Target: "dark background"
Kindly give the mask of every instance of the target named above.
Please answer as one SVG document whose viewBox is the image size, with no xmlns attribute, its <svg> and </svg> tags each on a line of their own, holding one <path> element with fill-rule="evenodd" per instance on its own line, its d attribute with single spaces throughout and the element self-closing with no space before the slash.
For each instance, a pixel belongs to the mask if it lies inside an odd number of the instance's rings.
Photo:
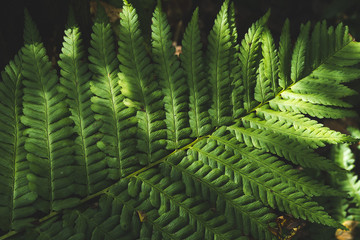
<svg viewBox="0 0 360 240">
<path fill-rule="evenodd" d="M 86 45 L 92 22 L 89 8 L 89 0 L 3 0 L 0 6 L 0 70 L 4 67 L 22 46 L 23 23 L 24 19 L 23 14 L 25 8 L 27 8 L 38 27 L 49 56 L 55 60 L 61 48 L 61 43 L 69 6 L 73 5 Z M 329 24 L 336 24 L 341 21 L 348 25 L 353 36 L 360 36 L 360 20 L 359 15 L 360 1 L 352 0 L 306 0 L 300 1 L 278 0 L 234 0 L 236 8 L 237 24 L 240 39 L 243 37 L 250 25 L 260 17 L 270 8 L 272 13 L 269 22 L 270 29 L 276 39 L 279 35 L 285 18 L 290 18 L 293 40 L 297 35 L 300 24 L 309 20 L 315 22 L 326 18 Z M 178 41 L 192 13 L 196 6 L 200 6 L 200 25 L 202 29 L 203 39 L 206 43 L 206 37 L 221 6 L 223 0 L 162 0 L 163 6 L 168 15 L 169 22 L 174 32 L 178 31 L 175 37 Z M 145 26 L 151 24 L 150 17 L 157 0 L 129 0 L 143 17 L 142 22 L 145 32 L 150 29 Z M 122 0 L 103 0 L 115 7 L 121 8 Z"/>
</svg>

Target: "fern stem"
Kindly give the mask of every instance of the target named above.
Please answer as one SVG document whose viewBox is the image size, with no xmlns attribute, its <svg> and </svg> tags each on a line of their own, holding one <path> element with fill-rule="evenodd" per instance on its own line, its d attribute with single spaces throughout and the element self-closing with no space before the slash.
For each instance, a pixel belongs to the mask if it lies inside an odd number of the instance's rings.
<svg viewBox="0 0 360 240">
<path fill-rule="evenodd" d="M 0 240 L 4 240 L 14 236 L 18 234 L 18 232 L 16 231 L 11 231 L 6 234 L 1 236 L 0 235 Z"/>
<path fill-rule="evenodd" d="M 53 182 L 54 184 L 53 171 L 53 161 L 51 151 L 50 137 L 49 122 L 49 117 L 48 100 L 46 92 L 45 85 L 46 80 L 43 79 L 42 69 L 39 65 L 39 61 L 36 61 L 36 70 L 38 74 L 39 80 L 40 85 L 41 83 L 41 91 L 42 97 L 45 103 L 44 105 L 45 111 L 44 109 L 45 114 L 44 118 L 45 124 L 46 142 L 47 158 L 49 161 L 50 169 L 49 174 L 50 172 L 50 184 L 49 182 L 51 194 L 50 195 L 50 210 L 51 212 L 53 208 L 54 192 L 54 187 Z M 36 49 L 34 44 L 32 44 L 31 48 L 34 59 L 36 59 L 37 53 L 36 54 Z"/>
<path fill-rule="evenodd" d="M 166 161 L 168 158 L 181 151 L 184 151 L 190 148 L 195 144 L 203 139 L 211 137 L 208 135 L 198 138 L 189 144 L 185 146 L 180 149 L 173 151 L 173 152 L 157 161 L 152 163 L 125 177 L 125 178 L 129 179 L 136 176 L 145 171 L 162 163 Z M 103 194 L 108 193 L 111 188 L 116 185 L 116 183 L 104 189 L 103 190 L 88 196 L 85 198 L 81 199 L 79 204 L 82 204 L 87 202 Z M 51 213 L 43 217 L 37 221 L 38 223 L 42 223 L 60 214 L 62 214 L 62 211 L 52 211 Z M 18 233 L 14 231 L 13 230 L 12 235 L 7 236 L 10 232 L 7 234 L 2 236 L 0 239 L 1 240 L 5 239 L 14 235 Z"/>
<path fill-rule="evenodd" d="M 174 150 L 173 152 L 166 156 L 152 163 L 127 176 L 126 178 L 130 178 L 136 176 L 145 171 L 153 167 L 166 161 L 167 159 L 176 154 L 179 152 L 184 151 L 191 148 L 191 147 L 199 141 L 205 138 L 209 138 L 209 134 L 208 136 L 203 136 L 197 139 L 185 146 L 180 149 Z"/>
<path fill-rule="evenodd" d="M 118 129 L 120 129 L 119 122 L 120 122 L 118 116 L 117 117 L 116 100 L 114 99 L 115 95 L 115 94 L 113 90 L 114 86 L 112 84 L 112 79 L 109 77 L 107 78 L 111 96 L 111 104 L 113 115 L 113 119 L 117 130 L 115 131 L 116 137 L 116 158 L 118 159 L 119 163 L 120 167 L 119 165 L 120 176 L 124 175 L 123 174 L 123 171 L 121 155 L 121 144 L 119 138 L 119 133 Z M 110 74 L 111 73 L 107 73 L 108 77 Z"/>
</svg>

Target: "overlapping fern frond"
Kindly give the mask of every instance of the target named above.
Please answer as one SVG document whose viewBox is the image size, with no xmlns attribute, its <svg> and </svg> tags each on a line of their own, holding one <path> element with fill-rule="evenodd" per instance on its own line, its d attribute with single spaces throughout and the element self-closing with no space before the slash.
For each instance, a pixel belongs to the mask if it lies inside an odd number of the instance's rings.
<svg viewBox="0 0 360 240">
<path fill-rule="evenodd" d="M 91 109 L 96 113 L 95 119 L 101 122 L 102 125 L 100 129 L 101 137 L 97 144 L 98 148 L 102 150 L 106 155 L 105 160 L 103 159 L 98 162 L 96 168 L 101 170 L 102 178 L 106 181 L 107 176 L 112 179 L 117 179 L 136 169 L 136 163 L 133 155 L 135 152 L 133 134 L 135 134 L 133 128 L 136 123 L 130 118 L 136 113 L 131 109 L 126 107 L 123 102 L 124 98 L 120 93 L 120 88 L 117 75 L 119 73 L 118 66 L 119 63 L 116 57 L 115 46 L 112 29 L 105 14 L 104 9 L 99 8 L 98 16 L 93 26 L 93 31 L 89 53 L 90 69 L 93 74 L 91 85 L 91 90 L 94 95 L 91 99 L 92 104 Z M 107 169 L 110 172 L 106 174 Z"/>
<path fill-rule="evenodd" d="M 64 94 L 59 93 L 57 88 L 58 84 L 58 77 L 55 71 L 51 68 L 51 64 L 46 54 L 43 44 L 39 42 L 40 37 L 32 30 L 36 28 L 30 19 L 30 17 L 25 11 L 25 18 L 28 25 L 25 29 L 24 37 L 25 41 L 25 45 L 22 49 L 22 69 L 24 90 L 23 103 L 23 115 L 21 118 L 22 123 L 27 127 L 23 132 L 26 137 L 25 142 L 26 158 L 29 164 L 30 172 L 26 176 L 29 182 L 30 189 L 38 194 L 38 198 L 35 207 L 46 213 L 74 206 L 79 200 L 75 183 L 75 160 L 72 155 L 73 151 L 72 130 L 70 126 L 71 121 L 69 117 L 69 111 L 64 101 Z"/>
<path fill-rule="evenodd" d="M 316 118 L 338 118 L 355 115 L 350 104 L 341 97 L 354 95 L 355 91 L 344 84 L 360 77 L 360 70 L 354 66 L 360 62 L 360 45 L 349 36 L 347 28 L 341 24 L 336 27 L 327 27 L 325 22 L 317 23 L 312 31 L 310 22 L 301 26 L 299 36 L 292 47 L 288 20 L 285 22 L 278 47 L 266 23 L 270 12 L 254 23 L 240 42 L 236 28 L 234 5 L 225 0 L 211 30 L 205 52 L 200 41 L 198 8 L 196 9 L 183 37 L 181 56 L 177 58 L 172 47 L 170 28 L 159 3 L 154 12 L 152 22 L 151 46 L 147 46 L 142 34 L 138 15 L 133 7 L 125 1 L 121 16 L 117 49 L 112 31 L 103 9 L 99 8 L 93 28 L 88 57 L 80 39 L 80 31 L 75 24 L 66 30 L 60 61 L 60 81 L 47 58 L 37 30 L 27 13 L 25 28 L 25 45 L 20 54 L 4 71 L 0 88 L 0 151 L 3 157 L 0 163 L 1 192 L 0 196 L 1 230 L 14 238 L 41 239 L 276 239 L 275 232 L 277 215 L 289 214 L 297 218 L 335 228 L 344 228 L 314 198 L 324 196 L 330 199 L 343 193 L 318 181 L 303 168 L 346 175 L 345 166 L 338 165 L 316 152 L 317 148 L 332 144 L 353 142 L 354 138 L 329 129 L 318 122 Z"/>
<path fill-rule="evenodd" d="M 163 94 L 159 86 L 158 81 L 155 81 L 154 66 L 150 63 L 150 59 L 146 52 L 144 39 L 141 33 L 138 17 L 134 8 L 130 5 L 125 5 L 121 14 L 119 44 L 119 52 L 118 57 L 120 61 L 120 84 L 122 93 L 126 98 L 125 103 L 130 108 L 135 108 L 137 111 L 136 116 L 137 124 L 136 138 L 137 142 L 136 149 L 137 150 L 136 157 L 141 165 L 147 165 L 165 156 L 167 152 L 165 149 L 167 136 L 165 118 L 165 112 L 163 108 Z M 179 126 L 173 125 L 171 130 L 173 131 Z M 169 125 L 172 121 L 168 119 Z M 174 119 L 175 116 L 168 116 Z"/>
<path fill-rule="evenodd" d="M 23 95 L 22 84 L 23 78 L 21 72 L 22 64 L 20 52 L 6 67 L 4 72 L 1 73 L 2 81 L 0 84 L 0 95 L 1 101 L 0 108 L 1 134 L 0 147 L 1 159 L 0 163 L 1 173 L 0 212 L 2 217 L 0 221 L 1 228 L 4 232 L 10 229 L 20 229 L 25 226 L 30 225 L 30 222 L 34 220 L 32 216 L 36 211 L 33 204 L 37 197 L 36 193 L 31 191 L 28 184 L 27 175 L 30 173 L 29 164 L 26 160 L 26 152 L 24 148 L 24 142 L 25 138 L 23 137 L 24 127 L 20 120 L 22 114 L 22 99 Z"/>
<path fill-rule="evenodd" d="M 88 64 L 84 62 L 85 52 L 81 44 L 80 32 L 76 26 L 71 26 L 65 33 L 64 41 L 59 63 L 58 63 L 61 68 L 60 75 L 61 73 L 60 84 L 60 91 L 65 93 L 67 97 L 67 101 L 71 114 L 71 118 L 74 123 L 74 131 L 77 135 L 75 141 L 75 152 L 74 154 L 76 162 L 79 166 L 77 172 L 81 175 L 79 183 L 79 190 L 82 196 L 87 196 L 107 186 L 104 182 L 107 176 L 106 164 L 101 163 L 105 156 L 102 152 L 98 151 L 97 142 L 99 128 L 101 125 L 101 121 L 95 121 L 94 114 L 91 108 L 91 99 L 92 95 L 90 89 L 90 79 L 91 75 L 88 68 Z"/>
<path fill-rule="evenodd" d="M 342 191 L 346 192 L 349 196 L 345 199 L 341 199 L 344 201 L 345 211 L 339 211 L 340 215 L 336 217 L 341 221 L 348 220 L 360 221 L 360 213 L 359 209 L 360 205 L 360 182 L 358 178 L 354 172 L 355 164 L 355 157 L 353 153 L 348 144 L 342 144 L 333 147 L 331 154 L 332 159 L 340 166 L 349 171 L 337 176 L 331 175 L 332 184 L 336 187 Z M 353 128 L 349 128 L 349 130 L 354 137 L 359 138 L 360 136 L 360 130 Z M 340 210 L 340 206 L 336 206 L 335 208 Z"/>
</svg>

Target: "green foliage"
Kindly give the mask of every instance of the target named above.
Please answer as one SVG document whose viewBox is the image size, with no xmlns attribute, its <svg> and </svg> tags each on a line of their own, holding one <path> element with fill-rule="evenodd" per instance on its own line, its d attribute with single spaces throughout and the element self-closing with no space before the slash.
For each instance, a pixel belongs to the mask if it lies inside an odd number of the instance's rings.
<svg viewBox="0 0 360 240">
<path fill-rule="evenodd" d="M 59 92 L 57 88 L 59 80 L 55 70 L 51 69 L 51 64 L 47 56 L 43 44 L 37 41 L 41 38 L 30 31 L 36 28 L 31 21 L 28 21 L 31 30 L 25 29 L 24 37 L 25 41 L 25 45 L 22 49 L 22 72 L 24 79 L 22 83 L 24 85 L 23 108 L 23 116 L 21 116 L 21 122 L 27 127 L 23 133 L 26 137 L 25 142 L 26 158 L 29 164 L 30 172 L 27 176 L 30 189 L 39 195 L 34 207 L 43 212 L 47 213 L 76 205 L 80 199 L 76 197 L 75 172 L 75 160 L 72 156 L 73 152 L 72 129 L 70 126 L 69 110 L 64 101 L 65 95 Z M 25 20 L 31 17 L 25 12 Z"/>
<path fill-rule="evenodd" d="M 355 165 L 355 157 L 353 153 L 348 144 L 339 144 L 341 145 L 334 146 L 331 153 L 331 157 L 335 160 L 336 164 L 349 171 L 336 176 L 332 173 L 331 176 L 332 185 L 337 188 L 341 191 L 346 192 L 348 195 L 346 199 L 340 199 L 344 201 L 342 205 L 346 207 L 342 210 L 340 206 L 335 206 L 335 208 L 340 214 L 336 215 L 339 221 L 349 220 L 360 221 L 360 182 L 354 171 Z M 360 130 L 353 128 L 349 128 L 349 130 L 354 137 L 359 138 L 360 136 Z"/>
<path fill-rule="evenodd" d="M 158 81 L 154 81 L 155 76 L 153 72 L 154 66 L 150 63 L 150 59 L 146 52 L 144 40 L 142 36 L 136 11 L 132 6 L 128 4 L 124 6 L 121 16 L 119 42 L 119 52 L 118 57 L 120 61 L 120 84 L 122 88 L 122 93 L 126 98 L 126 105 L 137 110 L 136 119 L 138 124 L 136 136 L 137 144 L 137 150 L 136 157 L 141 165 L 146 165 L 166 155 L 167 151 L 165 150 L 166 144 L 165 140 L 167 136 L 165 120 L 165 112 L 163 109 L 163 103 L 160 99 L 164 98 L 159 86 Z M 178 126 L 173 125 L 172 131 Z"/>
<path fill-rule="evenodd" d="M 179 67 L 180 63 L 179 59 L 175 55 L 175 50 L 172 46 L 170 32 L 170 27 L 166 20 L 166 15 L 161 10 L 159 5 L 154 12 L 152 28 L 152 54 L 157 67 L 155 73 L 160 79 L 160 83 L 164 97 L 163 101 L 166 112 L 167 140 L 167 149 L 173 150 L 178 149 L 190 142 L 189 136 L 191 132 L 189 125 L 188 110 L 188 94 L 185 79 L 182 68 Z"/>
<path fill-rule="evenodd" d="M 181 61 L 186 77 L 189 90 L 189 112 L 188 112 L 191 130 L 192 130 L 191 137 L 200 137 L 205 135 L 210 132 L 212 128 L 210 122 L 210 118 L 208 110 L 208 104 L 210 100 L 210 96 L 205 75 L 205 71 L 204 60 L 202 54 L 202 45 L 200 39 L 200 33 L 198 23 L 198 7 L 194 12 L 191 20 L 184 34 L 182 45 L 182 53 L 180 56 Z"/>
<path fill-rule="evenodd" d="M 334 176 L 345 176 L 353 190 L 351 195 L 355 202 L 359 192 L 358 180 L 347 175 L 348 165 L 337 164 L 317 153 L 315 149 L 331 144 L 355 142 L 355 138 L 329 129 L 318 122 L 317 118 L 339 118 L 356 115 L 342 97 L 354 95 L 355 91 L 345 84 L 360 77 L 360 71 L 355 65 L 360 62 L 360 45 L 349 36 L 347 28 L 340 24 L 336 27 L 327 27 L 325 22 L 317 23 L 311 32 L 310 22 L 302 26 L 293 48 L 291 42 L 289 21 L 285 21 L 278 48 L 266 23 L 270 12 L 254 23 L 240 42 L 236 28 L 234 5 L 225 0 L 210 32 L 205 53 L 200 37 L 197 8 L 184 34 L 180 58 L 175 57 L 171 41 L 170 27 L 159 3 L 154 12 L 151 27 L 151 46 L 147 48 L 135 8 L 125 1 L 120 19 L 118 49 L 115 43 L 112 30 L 103 9 L 99 8 L 94 24 L 88 54 L 82 44 L 80 30 L 72 20 L 67 26 L 59 62 L 60 77 L 52 68 L 37 30 L 29 15 L 25 11 L 24 47 L 2 72 L 0 86 L 0 206 L 2 239 L 182 239 L 275 239 L 276 215 L 290 214 L 294 217 L 331 228 L 344 228 L 337 218 L 333 219 L 317 200 L 323 197 L 334 199 L 344 192 L 333 186 L 326 185 L 307 173 L 311 170 L 330 173 Z M 355 207 L 348 210 L 357 220 L 359 215 Z"/>
<path fill-rule="evenodd" d="M 37 197 L 36 193 L 30 190 L 27 180 L 27 176 L 30 172 L 29 163 L 26 159 L 26 152 L 24 148 L 25 137 L 23 137 L 24 127 L 20 120 L 22 113 L 22 105 L 23 91 L 21 86 L 23 78 L 21 72 L 21 60 L 17 54 L 13 61 L 12 60 L 1 74 L 2 80 L 0 87 L 0 95 L 1 101 L 0 108 L 1 130 L 0 151 L 2 158 L 0 162 L 1 170 L 1 191 L 0 195 L 2 200 L 0 203 L 1 223 L 1 230 L 6 231 L 10 229 L 20 229 L 30 224 L 34 219 L 32 216 L 36 211 L 33 205 L 34 201 Z"/>
</svg>

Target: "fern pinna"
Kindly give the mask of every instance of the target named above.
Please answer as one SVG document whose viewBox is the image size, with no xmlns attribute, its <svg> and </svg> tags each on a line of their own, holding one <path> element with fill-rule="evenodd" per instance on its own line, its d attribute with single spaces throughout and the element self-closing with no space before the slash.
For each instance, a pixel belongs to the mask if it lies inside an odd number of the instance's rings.
<svg viewBox="0 0 360 240">
<path fill-rule="evenodd" d="M 318 118 L 338 118 L 356 115 L 342 97 L 356 94 L 345 84 L 360 77 L 360 70 L 354 67 L 360 60 L 360 45 L 352 39 L 346 26 L 329 27 L 323 22 L 315 24 L 312 32 L 310 23 L 301 26 L 299 35 L 293 47 L 290 36 L 289 21 L 285 21 L 278 48 L 267 25 L 270 12 L 254 23 L 240 42 L 236 30 L 234 5 L 225 0 L 208 37 L 207 51 L 203 52 L 198 23 L 199 11 L 195 10 L 183 37 L 181 56 L 177 58 L 171 45 L 170 27 L 159 3 L 153 14 L 151 44 L 148 48 L 142 35 L 136 10 L 125 1 L 121 16 L 117 45 L 104 10 L 99 8 L 94 24 L 88 54 L 82 45 L 79 27 L 72 23 L 66 30 L 59 62 L 60 76 L 53 70 L 37 30 L 28 13 L 25 11 L 24 47 L 5 69 L 0 86 L 0 149 L 2 157 L 0 163 L 0 203 L 2 239 L 263 239 L 290 238 L 276 231 L 276 216 L 287 214 L 297 218 L 335 228 L 345 228 L 327 213 L 314 197 L 342 195 L 341 191 L 319 182 L 305 170 L 309 169 L 344 174 L 343 168 L 314 150 L 325 145 L 356 141 L 353 137 L 331 130 L 318 122 Z"/>
</svg>

